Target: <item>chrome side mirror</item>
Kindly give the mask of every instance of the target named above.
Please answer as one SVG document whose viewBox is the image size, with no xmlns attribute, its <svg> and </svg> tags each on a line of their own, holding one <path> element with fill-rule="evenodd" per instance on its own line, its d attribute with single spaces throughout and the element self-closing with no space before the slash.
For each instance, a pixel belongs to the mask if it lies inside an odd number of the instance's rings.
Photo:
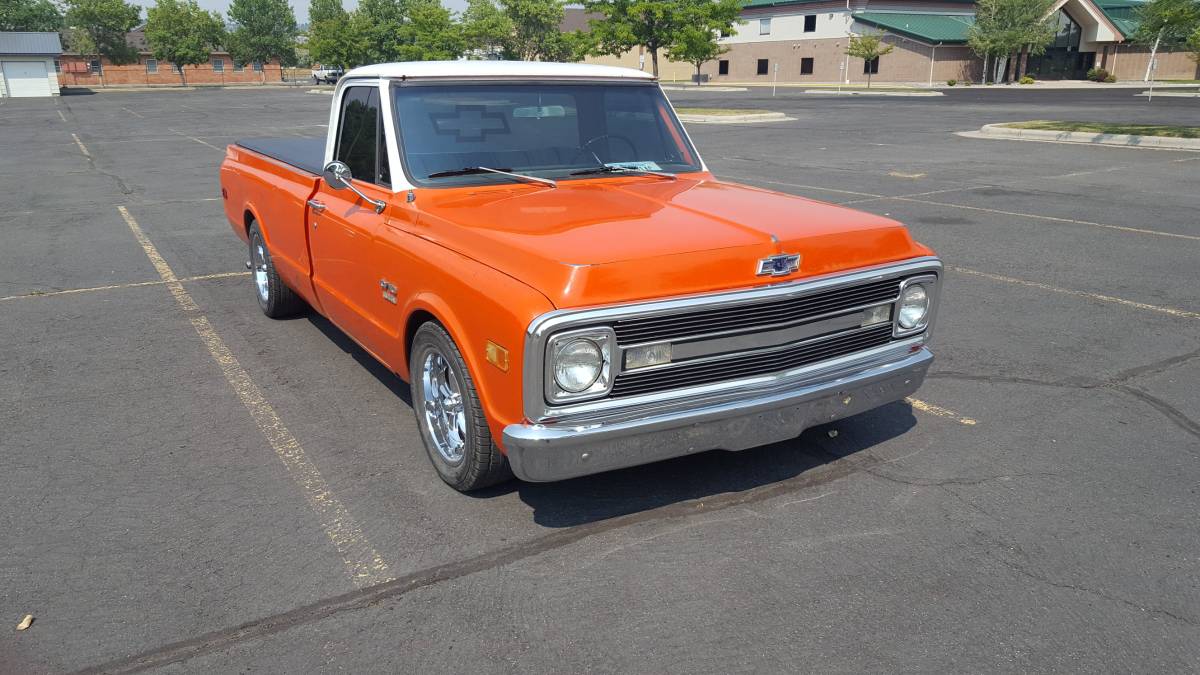
<svg viewBox="0 0 1200 675">
<path fill-rule="evenodd" d="M 334 160 L 325 165 L 322 174 L 322 178 L 331 189 L 338 190 L 349 189 L 364 201 L 373 206 L 376 213 L 382 213 L 386 205 L 386 201 L 373 199 L 369 197 L 352 184 L 353 177 L 350 169 L 344 162 Z"/>
<path fill-rule="evenodd" d="M 327 185 L 334 190 L 341 190 L 350 187 L 350 182 L 353 178 L 351 170 L 345 163 L 338 161 L 330 161 L 324 168 L 322 176 Z"/>
</svg>

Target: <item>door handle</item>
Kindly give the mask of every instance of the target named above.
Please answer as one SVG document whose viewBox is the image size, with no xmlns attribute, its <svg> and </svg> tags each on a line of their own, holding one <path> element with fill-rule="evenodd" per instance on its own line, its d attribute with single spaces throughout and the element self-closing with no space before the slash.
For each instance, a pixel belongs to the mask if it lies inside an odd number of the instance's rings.
<svg viewBox="0 0 1200 675">
<path fill-rule="evenodd" d="M 324 203 L 314 199 L 309 199 L 306 204 L 311 208 L 314 213 L 323 213 L 327 208 Z"/>
</svg>

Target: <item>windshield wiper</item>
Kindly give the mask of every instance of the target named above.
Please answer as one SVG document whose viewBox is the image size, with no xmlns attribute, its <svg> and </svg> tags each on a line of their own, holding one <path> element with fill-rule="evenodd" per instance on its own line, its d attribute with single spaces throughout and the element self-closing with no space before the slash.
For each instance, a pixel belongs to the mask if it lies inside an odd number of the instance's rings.
<svg viewBox="0 0 1200 675">
<path fill-rule="evenodd" d="M 605 164 L 598 166 L 572 172 L 571 171 L 570 176 L 579 176 L 618 173 L 641 175 L 650 175 L 671 180 L 678 180 L 677 176 L 673 174 L 664 172 L 628 167 L 616 166 Z"/>
<path fill-rule="evenodd" d="M 426 177 L 431 179 L 436 178 L 471 175 L 486 174 L 498 174 L 530 182 L 557 188 L 557 182 L 549 179 L 511 172 L 506 170 L 497 169 L 481 166 L 467 167 L 462 169 L 437 172 Z"/>
</svg>

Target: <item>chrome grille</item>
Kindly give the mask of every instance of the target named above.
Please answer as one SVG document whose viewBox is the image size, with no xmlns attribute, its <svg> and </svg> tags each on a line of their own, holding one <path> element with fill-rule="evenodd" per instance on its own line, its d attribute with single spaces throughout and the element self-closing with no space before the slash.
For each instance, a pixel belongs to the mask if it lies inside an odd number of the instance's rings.
<svg viewBox="0 0 1200 675">
<path fill-rule="evenodd" d="M 716 361 L 690 364 L 683 363 L 673 367 L 621 374 L 615 379 L 611 397 L 629 396 L 772 373 L 799 367 L 885 345 L 893 339 L 891 322 L 878 326 L 814 340 L 780 349 L 748 353 Z"/>
<path fill-rule="evenodd" d="M 853 308 L 896 300 L 901 279 L 889 279 L 855 286 L 832 289 L 798 297 L 736 306 L 641 318 L 622 319 L 614 324 L 617 342 L 624 346 L 641 343 L 673 340 L 707 333 L 775 328 L 803 322 L 814 317 Z"/>
</svg>

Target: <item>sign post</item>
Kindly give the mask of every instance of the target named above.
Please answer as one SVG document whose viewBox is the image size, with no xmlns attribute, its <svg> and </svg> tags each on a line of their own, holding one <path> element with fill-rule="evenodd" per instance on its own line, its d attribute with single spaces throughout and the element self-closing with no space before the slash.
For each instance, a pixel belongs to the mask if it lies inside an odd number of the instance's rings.
<svg viewBox="0 0 1200 675">
<path fill-rule="evenodd" d="M 777 61 L 774 65 L 774 78 L 772 90 L 772 96 L 774 97 L 776 94 L 776 90 L 778 78 L 779 67 L 779 63 Z"/>
</svg>

